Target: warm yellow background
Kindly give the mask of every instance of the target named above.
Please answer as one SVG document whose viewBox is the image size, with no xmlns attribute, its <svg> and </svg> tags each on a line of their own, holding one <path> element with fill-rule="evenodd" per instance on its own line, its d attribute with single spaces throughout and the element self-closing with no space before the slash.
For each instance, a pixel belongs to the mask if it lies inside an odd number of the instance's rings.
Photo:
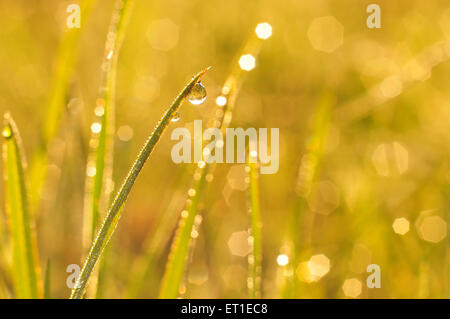
<svg viewBox="0 0 450 319">
<path fill-rule="evenodd" d="M 297 276 L 300 286 L 289 296 L 318 298 L 371 297 L 450 297 L 450 252 L 448 230 L 450 211 L 450 61 L 450 4 L 446 1 L 327 1 L 323 0 L 199 1 L 168 0 L 164 1 L 136 1 L 119 60 L 117 87 L 117 136 L 115 148 L 114 177 L 117 186 L 122 180 L 142 144 L 176 94 L 191 76 L 206 66 L 213 66 L 203 81 L 208 93 L 208 100 L 198 108 L 186 103 L 181 110 L 181 120 L 170 127 L 146 165 L 130 195 L 112 245 L 104 297 L 125 298 L 130 280 L 135 276 L 133 265 L 143 253 L 145 240 L 154 235 L 162 217 L 171 216 L 169 224 L 174 225 L 184 204 L 195 164 L 174 164 L 170 157 L 170 131 L 177 126 L 191 126 L 194 119 L 209 119 L 216 111 L 215 99 L 241 48 L 257 23 L 267 21 L 273 26 L 273 36 L 264 43 L 255 68 L 248 74 L 237 100 L 232 127 L 280 128 L 280 168 L 277 174 L 260 176 L 263 223 L 263 297 L 282 297 L 285 276 Z M 67 297 L 70 290 L 65 286 L 67 264 L 81 264 L 81 222 L 89 132 L 100 79 L 100 67 L 113 1 L 99 1 L 89 21 L 82 20 L 82 36 L 76 66 L 60 131 L 52 149 L 48 185 L 43 193 L 37 227 L 42 266 L 50 258 L 52 265 L 52 296 Z M 0 7 L 0 113 L 10 111 L 19 126 L 28 160 L 38 146 L 58 45 L 65 27 L 67 1 L 2 1 Z M 186 283 L 186 297 L 246 297 L 247 255 L 245 232 L 249 226 L 244 168 L 240 165 L 220 164 L 202 202 L 203 219 Z M 295 228 L 294 236 L 303 237 L 308 223 L 291 224 L 294 206 L 300 199 L 297 187 L 302 160 L 314 141 L 313 122 L 320 96 L 331 94 L 336 102 L 317 182 L 317 197 L 307 199 L 304 214 L 315 214 L 309 245 L 301 253 L 299 264 L 280 267 L 277 263 L 278 254 L 289 254 L 289 229 Z M 162 236 L 164 245 L 139 297 L 155 297 L 163 271 L 172 234 L 172 226 Z M 381 266 L 382 284 L 380 289 L 367 289 L 365 267 L 372 263 Z M 381 6 L 381 29 L 368 29 L 366 7 L 371 2 Z M 3 271 L 0 292 L 7 297 L 10 284 L 7 274 Z M 1 220 L 2 240 L 7 237 L 2 195 Z"/>
</svg>

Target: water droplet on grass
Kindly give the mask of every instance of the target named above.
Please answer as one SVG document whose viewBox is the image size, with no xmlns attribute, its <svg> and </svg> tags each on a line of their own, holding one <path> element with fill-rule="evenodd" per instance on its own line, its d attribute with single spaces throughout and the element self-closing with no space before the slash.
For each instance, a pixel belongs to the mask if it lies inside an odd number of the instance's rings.
<svg viewBox="0 0 450 319">
<path fill-rule="evenodd" d="M 7 139 L 11 138 L 12 136 L 12 131 L 9 125 L 6 125 L 3 130 L 2 132 L 2 136 Z"/>
<path fill-rule="evenodd" d="M 265 22 L 263 23 L 258 24 L 255 30 L 256 33 L 258 38 L 263 39 L 267 39 L 271 37 L 272 33 L 272 27 L 269 23 Z"/>
<path fill-rule="evenodd" d="M 199 82 L 194 85 L 188 96 L 188 99 L 191 104 L 195 105 L 199 105 L 203 103 L 206 99 L 207 93 L 205 88 L 201 82 Z"/>
<path fill-rule="evenodd" d="M 227 98 L 224 96 L 219 96 L 218 98 L 217 96 L 216 103 L 217 105 L 221 106 L 225 106 L 227 102 Z"/>
<path fill-rule="evenodd" d="M 107 60 L 110 60 L 112 58 L 114 51 L 112 50 L 110 51 L 109 52 L 107 56 Z"/>
<path fill-rule="evenodd" d="M 171 122 L 178 122 L 180 119 L 180 115 L 177 111 L 176 113 L 174 113 L 171 119 Z"/>
<path fill-rule="evenodd" d="M 91 131 L 96 134 L 100 133 L 100 132 L 102 128 L 101 124 L 97 122 L 94 122 L 91 126 Z"/>
<path fill-rule="evenodd" d="M 256 60 L 254 56 L 250 54 L 244 54 L 246 55 L 242 55 L 239 60 L 239 64 L 241 69 L 246 71 L 250 71 L 255 68 Z"/>
</svg>

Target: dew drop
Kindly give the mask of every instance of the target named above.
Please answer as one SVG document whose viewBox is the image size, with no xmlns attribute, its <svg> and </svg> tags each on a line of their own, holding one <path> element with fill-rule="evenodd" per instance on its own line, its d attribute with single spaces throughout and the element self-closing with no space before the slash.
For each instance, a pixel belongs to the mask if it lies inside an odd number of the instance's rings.
<svg viewBox="0 0 450 319">
<path fill-rule="evenodd" d="M 188 190 L 188 196 L 191 197 L 195 196 L 196 194 L 196 190 L 192 188 Z"/>
<path fill-rule="evenodd" d="M 226 97 L 221 95 L 222 96 L 217 97 L 216 102 L 217 105 L 221 106 L 225 106 L 227 102 L 227 98 Z"/>
<path fill-rule="evenodd" d="M 93 166 L 89 166 L 87 169 L 86 174 L 88 177 L 94 177 L 96 174 L 96 167 L 92 165 Z"/>
<path fill-rule="evenodd" d="M 193 238 L 193 239 L 197 238 L 199 234 L 198 233 L 196 230 L 192 230 L 191 233 L 191 238 Z"/>
<path fill-rule="evenodd" d="M 239 64 L 241 69 L 246 71 L 250 71 L 255 68 L 256 60 L 254 56 L 250 54 L 244 54 L 246 55 L 242 55 L 239 60 Z"/>
<path fill-rule="evenodd" d="M 104 106 L 100 105 L 98 106 L 96 106 L 94 110 L 95 115 L 100 117 L 100 116 L 104 115 L 104 110 L 105 112 Z"/>
<path fill-rule="evenodd" d="M 256 33 L 258 38 L 263 39 L 267 39 L 271 37 L 272 33 L 272 27 L 269 23 L 265 22 L 263 23 L 258 24 L 255 30 Z"/>
<path fill-rule="evenodd" d="M 204 168 L 206 164 L 205 163 L 204 161 L 199 161 L 198 164 L 199 169 L 200 168 Z"/>
<path fill-rule="evenodd" d="M 107 60 L 110 60 L 112 58 L 114 51 L 112 50 L 110 50 L 107 56 Z"/>
<path fill-rule="evenodd" d="M 9 125 L 6 125 L 3 130 L 2 132 L 2 136 L 7 139 L 11 138 L 12 136 L 12 131 Z"/>
<path fill-rule="evenodd" d="M 96 134 L 100 133 L 100 132 L 102 128 L 101 124 L 97 122 L 94 122 L 91 126 L 91 131 Z"/>
<path fill-rule="evenodd" d="M 188 99 L 191 104 L 195 105 L 199 105 L 203 103 L 206 99 L 207 93 L 205 88 L 201 82 L 197 82 L 190 92 L 188 96 Z"/>
<path fill-rule="evenodd" d="M 173 115 L 171 119 L 172 122 L 178 122 L 180 120 L 180 116 L 179 112 L 177 112 L 174 114 Z"/>
</svg>

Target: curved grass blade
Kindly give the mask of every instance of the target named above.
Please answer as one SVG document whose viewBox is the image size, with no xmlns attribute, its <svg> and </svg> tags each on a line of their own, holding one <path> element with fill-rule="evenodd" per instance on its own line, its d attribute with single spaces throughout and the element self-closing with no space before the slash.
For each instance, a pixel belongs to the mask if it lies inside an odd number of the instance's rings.
<svg viewBox="0 0 450 319">
<path fill-rule="evenodd" d="M 288 233 L 285 247 L 289 253 L 290 264 L 295 268 L 300 260 L 300 255 L 307 253 L 310 248 L 312 239 L 312 233 L 315 217 L 315 213 L 310 211 L 307 201 L 310 196 L 315 196 L 315 183 L 320 174 L 323 155 L 323 150 L 327 139 L 332 112 L 335 103 L 335 99 L 332 93 L 325 91 L 320 97 L 317 105 L 317 109 L 311 134 L 307 144 L 306 154 L 302 158 L 297 181 L 296 190 L 297 195 L 291 219 L 288 225 Z M 283 287 L 281 293 L 284 298 L 296 298 L 298 290 L 298 281 L 297 276 L 282 278 L 288 280 L 282 284 Z M 299 236 L 299 228 L 303 230 Z"/>
<path fill-rule="evenodd" d="M 159 284 L 159 278 L 149 278 L 151 274 L 155 274 L 157 267 L 157 261 L 162 255 L 164 251 L 171 239 L 167 234 L 173 233 L 177 225 L 177 221 L 176 217 L 178 210 L 178 196 L 172 193 L 167 209 L 162 213 L 158 221 L 155 222 L 154 231 L 149 233 L 144 241 L 143 246 L 145 250 L 142 255 L 135 259 L 131 268 L 130 273 L 132 274 L 129 279 L 127 290 L 124 298 L 138 298 L 144 285 L 147 287 L 155 285 L 153 281 L 157 280 L 156 285 Z M 183 185 L 187 183 L 188 172 L 184 171 L 183 176 L 174 184 L 179 185 Z M 147 283 L 147 279 L 153 279 L 151 284 Z"/>
<path fill-rule="evenodd" d="M 250 240 L 252 251 L 248 258 L 249 268 L 249 279 L 248 283 L 249 295 L 250 298 L 261 298 L 261 283 L 262 261 L 262 225 L 259 198 L 259 176 L 257 163 L 253 163 L 249 162 L 247 167 L 249 180 L 249 208 L 251 227 L 250 235 L 252 239 Z"/>
<path fill-rule="evenodd" d="M 168 259 L 159 294 L 159 298 L 177 298 L 179 289 L 183 277 L 186 265 L 186 261 L 188 256 L 191 239 L 191 233 L 195 226 L 195 221 L 198 204 L 201 197 L 196 194 L 203 191 L 205 184 L 205 178 L 208 167 L 206 165 L 200 169 L 200 177 L 193 186 L 195 193 L 190 193 L 195 195 L 188 199 L 185 209 L 182 211 L 181 215 Z"/>
<path fill-rule="evenodd" d="M 13 268 L 14 289 L 16 298 L 39 298 L 41 295 L 41 286 L 39 282 L 39 267 L 36 238 L 34 232 L 34 222 L 30 216 L 27 189 L 24 176 L 25 162 L 19 132 L 11 116 L 7 113 L 4 117 L 4 122 L 2 134 L 4 140 L 3 145 L 4 173 L 6 200 L 6 207 L 9 219 L 9 230 L 11 237 L 12 248 Z"/>
<path fill-rule="evenodd" d="M 86 174 L 86 186 L 84 214 L 85 225 L 84 226 L 84 247 L 88 250 L 90 243 L 94 240 L 98 222 L 100 204 L 108 201 L 109 193 L 105 189 L 106 183 L 111 182 L 112 174 L 114 138 L 115 126 L 114 122 L 115 118 L 115 84 L 117 68 L 118 56 L 131 7 L 133 0 L 117 0 L 105 46 L 105 52 L 102 70 L 102 78 L 95 112 L 97 116 L 95 123 L 100 124 L 100 132 L 96 131 L 92 132 L 90 145 L 93 145 L 88 163 L 87 170 L 95 168 L 95 175 L 91 174 Z"/>
<path fill-rule="evenodd" d="M 95 234 L 98 227 L 100 217 L 99 214 L 100 209 L 106 208 L 110 199 L 112 180 L 114 139 L 115 127 L 115 102 L 116 76 L 119 52 L 122 44 L 134 0 L 117 0 L 113 12 L 105 46 L 105 50 L 102 71 L 102 77 L 95 110 L 96 119 L 93 125 L 99 125 L 101 131 L 92 130 L 90 143 L 91 147 L 87 167 L 83 219 L 83 244 L 84 256 L 88 255 L 90 245 L 95 238 Z M 92 283 L 93 294 L 95 295 L 96 285 Z M 94 170 L 95 174 L 89 172 Z"/>
<path fill-rule="evenodd" d="M 53 140 L 57 134 L 61 119 L 61 116 L 65 107 L 67 95 L 77 56 L 77 49 L 81 32 L 81 28 L 67 28 L 64 34 L 55 59 L 56 64 L 50 90 L 48 103 L 43 122 L 41 141 L 40 146 L 33 156 L 30 169 L 30 182 L 32 186 L 30 193 L 30 205 L 32 212 L 37 207 L 40 193 L 45 182 L 48 158 L 47 157 L 47 147 Z M 83 25 L 88 18 L 97 0 L 83 0 L 80 4 L 80 13 Z"/>
<path fill-rule="evenodd" d="M 198 176 L 198 179 L 193 181 L 193 196 L 189 199 L 185 208 L 182 212 L 166 265 L 165 273 L 163 277 L 159 294 L 159 298 L 177 298 L 179 289 L 186 267 L 188 252 L 189 248 L 190 234 L 194 226 L 195 218 L 197 214 L 197 207 L 205 186 L 205 178 L 210 168 L 207 163 L 202 162 L 202 165 L 198 166 L 195 172 L 194 176 Z M 250 54 L 256 58 L 260 51 L 263 40 L 257 37 L 253 34 L 247 42 L 233 64 L 233 68 L 222 89 L 221 96 L 225 102 L 221 105 L 223 112 L 219 112 L 219 116 L 214 122 L 214 126 L 221 129 L 223 134 L 230 123 L 237 96 L 247 72 L 240 68 L 238 61 L 243 54 Z"/>
<path fill-rule="evenodd" d="M 436 52 L 447 52 L 450 45 L 450 39 L 448 39 L 438 41 L 428 46 L 406 63 L 400 71 L 393 74 L 366 90 L 363 94 L 345 103 L 337 109 L 334 115 L 334 121 L 341 127 L 352 123 L 368 115 L 372 112 L 378 109 L 384 104 L 399 95 L 397 94 L 386 95 L 382 93 L 383 86 L 389 81 L 395 81 L 402 88 L 399 94 L 419 81 L 423 81 L 427 79 L 426 75 L 431 73 L 433 69 L 442 64 L 450 59 L 450 54 L 436 55 Z M 410 71 L 414 68 L 422 69 L 419 74 Z"/>
<path fill-rule="evenodd" d="M 317 110 L 315 116 L 315 121 L 310 138 L 307 142 L 307 153 L 304 157 L 300 166 L 298 179 L 296 187 L 296 191 L 299 196 L 298 199 L 300 203 L 297 210 L 297 215 L 308 212 L 303 221 L 304 229 L 303 246 L 310 246 L 312 239 L 312 230 L 314 222 L 314 213 L 307 209 L 307 199 L 316 195 L 315 184 L 320 174 L 323 158 L 323 154 L 328 134 L 334 102 L 334 96 L 328 92 L 324 92 L 320 97 L 317 106 Z M 297 223 L 292 230 L 292 234 L 298 233 L 298 229 L 299 225 Z M 308 171 L 305 167 L 309 167 Z"/>
<path fill-rule="evenodd" d="M 83 297 L 89 279 L 93 269 L 109 240 L 110 239 L 120 217 L 120 212 L 128 196 L 135 181 L 145 162 L 150 155 L 173 116 L 178 110 L 182 103 L 195 85 L 209 68 L 207 68 L 194 76 L 177 97 L 161 119 L 152 133 L 149 137 L 131 168 L 123 184 L 117 193 L 113 202 L 105 218 L 97 236 L 91 247 L 90 251 L 77 282 L 76 287 L 72 290 L 71 299 L 79 299 Z"/>
</svg>

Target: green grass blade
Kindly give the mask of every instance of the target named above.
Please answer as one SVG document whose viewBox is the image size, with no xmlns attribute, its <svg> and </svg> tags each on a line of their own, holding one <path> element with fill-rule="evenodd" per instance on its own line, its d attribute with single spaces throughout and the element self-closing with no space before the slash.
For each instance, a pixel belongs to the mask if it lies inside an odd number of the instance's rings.
<svg viewBox="0 0 450 319">
<path fill-rule="evenodd" d="M 105 218 L 97 236 L 91 248 L 82 270 L 76 286 L 72 291 L 71 298 L 78 299 L 83 297 L 89 278 L 96 263 L 108 242 L 111 237 L 120 216 L 120 212 L 140 171 L 156 145 L 164 131 L 167 127 L 171 119 L 194 86 L 205 73 L 209 69 L 205 69 L 197 74 L 185 87 L 173 102 L 161 119 L 152 133 L 149 137 L 130 170 L 124 182 L 118 192 Z"/>
<path fill-rule="evenodd" d="M 91 148 L 87 165 L 87 172 L 95 168 L 95 175 L 86 173 L 84 206 L 83 219 L 83 244 L 84 256 L 88 255 L 90 245 L 95 238 L 95 234 L 98 227 L 100 217 L 99 214 L 100 209 L 106 208 L 110 199 L 112 179 L 115 124 L 115 100 L 116 78 L 118 58 L 134 0 L 117 0 L 113 12 L 105 46 L 105 50 L 102 69 L 102 77 L 95 110 L 96 116 L 95 123 L 100 124 L 100 132 L 92 131 L 90 144 Z M 96 280 L 91 281 L 92 295 L 96 295 Z"/>
<path fill-rule="evenodd" d="M 50 299 L 51 297 L 51 267 L 50 260 L 47 260 L 45 273 L 44 284 L 44 299 Z"/>
<path fill-rule="evenodd" d="M 0 299 L 7 299 L 13 297 L 13 292 L 11 288 L 9 283 L 12 278 L 11 266 L 9 262 L 9 255 L 8 253 L 10 245 L 9 239 L 7 233 L 6 220 L 3 220 L 4 214 L 3 210 L 0 210 L 0 242 L 2 243 L 0 246 Z"/>
<path fill-rule="evenodd" d="M 102 70 L 102 78 L 96 108 L 97 117 L 95 122 L 100 123 L 101 127 L 100 132 L 92 132 L 90 145 L 93 145 L 88 162 L 88 170 L 95 166 L 95 175 L 90 174 L 86 174 L 86 186 L 84 216 L 84 227 L 83 246 L 87 250 L 94 239 L 99 217 L 99 209 L 102 203 L 107 203 L 110 193 L 105 189 L 106 183 L 110 182 L 112 178 L 113 155 L 115 124 L 115 85 L 118 57 L 129 15 L 133 0 L 117 0 L 107 38 L 104 58 Z"/>
<path fill-rule="evenodd" d="M 111 271 L 111 265 L 114 261 L 111 256 L 113 251 L 114 246 L 112 243 L 106 247 L 103 252 L 103 256 L 101 259 L 97 268 L 98 269 L 96 281 L 95 289 L 92 289 L 93 295 L 91 296 L 95 296 L 95 299 L 104 299 L 108 290 L 107 281 L 106 279 Z M 93 284 L 91 281 L 91 285 Z"/>
<path fill-rule="evenodd" d="M 252 245 L 252 251 L 248 258 L 249 268 L 249 279 L 248 283 L 249 295 L 250 298 L 261 298 L 261 283 L 262 261 L 262 225 L 260 209 L 259 194 L 259 176 L 257 163 L 248 163 L 249 187 L 248 191 L 249 195 L 249 207 L 251 230 L 250 235 L 253 239 L 249 241 Z"/>
<path fill-rule="evenodd" d="M 55 75 L 52 82 L 49 104 L 46 112 L 43 130 L 43 137 L 45 142 L 51 141 L 56 134 L 59 127 L 60 119 L 62 112 L 64 109 L 66 97 L 70 83 L 71 78 L 76 61 L 77 55 L 77 48 L 82 28 L 66 28 L 56 59 L 57 63 L 55 70 Z M 89 15 L 97 0 L 83 0 L 80 5 L 80 14 L 83 26 L 85 26 L 85 21 L 87 21 Z"/>
<path fill-rule="evenodd" d="M 77 57 L 77 50 L 82 28 L 67 28 L 64 34 L 55 59 L 56 63 L 53 76 L 42 128 L 42 133 L 40 146 L 33 155 L 30 170 L 30 182 L 32 186 L 30 190 L 30 206 L 33 211 L 37 206 L 39 201 L 39 197 L 45 182 L 48 158 L 47 157 L 47 147 L 53 140 L 57 134 L 63 111 L 66 106 L 66 99 Z M 82 27 L 84 27 L 97 0 L 82 0 L 80 4 L 80 11 Z"/>
<path fill-rule="evenodd" d="M 295 268 L 300 260 L 300 255 L 308 252 L 310 248 L 312 239 L 312 233 L 315 217 L 315 213 L 309 210 L 307 202 L 309 196 L 314 196 L 315 192 L 315 183 L 320 174 L 324 148 L 326 143 L 333 109 L 336 100 L 331 92 L 325 92 L 319 97 L 315 119 L 310 136 L 307 143 L 305 155 L 303 155 L 299 170 L 296 188 L 297 198 L 296 196 L 293 212 L 289 223 L 286 244 L 289 248 L 290 256 L 290 264 Z M 297 276 L 290 276 L 282 285 L 281 294 L 283 298 L 293 298 L 297 297 L 298 289 L 298 281 Z M 301 229 L 301 233 L 299 235 L 299 229 Z"/>
<path fill-rule="evenodd" d="M 34 223 L 29 213 L 27 188 L 24 175 L 25 163 L 24 154 L 21 145 L 21 139 L 17 128 L 13 120 L 9 114 L 4 115 L 4 124 L 2 133 L 4 141 L 3 146 L 4 170 L 6 206 L 9 219 L 9 228 L 12 246 L 14 287 L 16 298 L 36 298 L 40 297 L 40 285 L 38 281 L 39 275 L 39 267 L 36 238 L 34 232 Z"/>
<path fill-rule="evenodd" d="M 172 193 L 168 206 L 157 222 L 155 222 L 154 231 L 149 233 L 144 241 L 143 246 L 145 250 L 143 254 L 136 258 L 131 267 L 130 276 L 127 289 L 125 296 L 127 298 L 138 298 L 143 287 L 145 286 L 154 285 L 154 282 L 150 283 L 146 280 L 150 278 L 150 275 L 155 273 L 157 268 L 157 260 L 161 257 L 171 238 L 168 234 L 172 233 L 177 224 L 178 205 L 178 197 Z M 188 176 L 186 171 L 180 179 L 174 184 L 178 185 L 182 185 L 186 184 Z M 150 279 L 156 279 L 156 285 L 159 285 L 159 278 L 154 278 L 155 276 Z"/>
<path fill-rule="evenodd" d="M 162 282 L 158 298 L 176 298 L 178 295 L 180 285 L 182 281 L 185 270 L 191 239 L 191 233 L 195 225 L 195 218 L 197 214 L 197 209 L 200 198 L 198 194 L 202 193 L 205 185 L 205 179 L 208 168 L 206 165 L 202 168 L 198 168 L 198 172 L 200 177 L 195 183 L 193 188 L 195 191 L 194 195 L 189 199 L 185 209 L 181 214 L 181 216 L 172 245 Z"/>
<path fill-rule="evenodd" d="M 442 41 L 438 41 L 428 46 L 406 63 L 404 65 L 403 69 L 395 73 L 391 74 L 386 78 L 366 90 L 359 96 L 345 103 L 338 108 L 334 115 L 334 121 L 341 127 L 349 125 L 354 122 L 363 118 L 376 110 L 397 96 L 385 96 L 381 93 L 381 89 L 386 80 L 393 77 L 400 81 L 401 86 L 404 91 L 418 81 L 424 81 L 421 78 L 405 77 L 404 74 L 408 74 L 408 68 L 411 64 L 419 61 L 422 68 L 431 74 L 432 70 L 450 59 L 450 55 L 444 54 L 437 57 L 435 52 L 444 51 L 450 45 L 450 41 L 447 39 Z"/>
<path fill-rule="evenodd" d="M 305 217 L 303 228 L 305 232 L 303 246 L 309 246 L 311 242 L 312 231 L 314 220 L 314 214 L 307 209 L 307 199 L 315 194 L 315 183 L 320 175 L 324 149 L 328 134 L 334 102 L 333 94 L 325 91 L 320 97 L 317 105 L 317 109 L 311 135 L 307 142 L 307 152 L 301 165 L 299 176 L 296 187 L 296 191 L 299 196 L 298 199 L 301 204 L 297 206 L 300 214 L 308 212 Z M 310 167 L 307 174 L 301 174 L 307 171 L 302 165 Z M 293 234 L 298 233 L 298 228 L 292 230 Z"/>
<path fill-rule="evenodd" d="M 194 195 L 189 199 L 184 211 L 182 212 L 176 234 L 172 244 L 162 281 L 159 294 L 159 298 L 177 298 L 179 289 L 186 267 L 190 238 L 190 234 L 194 226 L 195 218 L 197 214 L 197 206 L 203 193 L 206 175 L 210 169 L 208 163 L 203 166 L 197 168 L 194 176 L 199 176 L 198 180 L 193 182 Z M 247 71 L 242 70 L 239 66 L 238 62 L 240 57 L 244 54 L 251 54 L 256 58 L 260 52 L 261 46 L 263 40 L 257 37 L 253 34 L 247 42 L 233 64 L 232 71 L 226 80 L 221 92 L 226 101 L 222 108 L 223 112 L 219 112 L 219 115 L 215 122 L 216 127 L 221 129 L 224 133 L 231 121 L 232 115 L 236 100 Z"/>
</svg>

